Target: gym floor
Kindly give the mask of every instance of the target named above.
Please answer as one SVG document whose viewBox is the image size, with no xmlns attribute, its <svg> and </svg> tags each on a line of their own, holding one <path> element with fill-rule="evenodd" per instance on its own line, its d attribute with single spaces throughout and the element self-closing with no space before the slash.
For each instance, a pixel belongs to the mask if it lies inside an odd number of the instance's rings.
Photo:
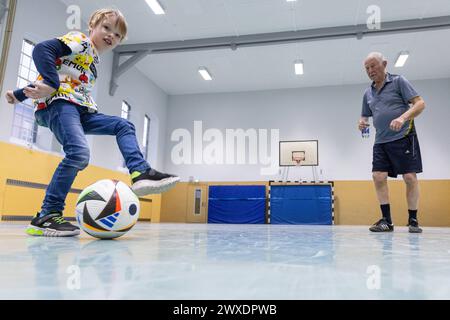
<svg viewBox="0 0 450 320">
<path fill-rule="evenodd" d="M 425 228 L 424 234 L 409 234 L 406 227 L 396 227 L 394 233 L 373 234 L 365 226 L 247 225 L 139 223 L 127 234 L 117 240 L 97 240 L 84 233 L 76 238 L 47 238 L 31 237 L 24 234 L 26 224 L 1 222 L 0 227 L 0 299 L 230 299 L 450 299 L 450 263 L 450 230 L 446 228 Z"/>
</svg>

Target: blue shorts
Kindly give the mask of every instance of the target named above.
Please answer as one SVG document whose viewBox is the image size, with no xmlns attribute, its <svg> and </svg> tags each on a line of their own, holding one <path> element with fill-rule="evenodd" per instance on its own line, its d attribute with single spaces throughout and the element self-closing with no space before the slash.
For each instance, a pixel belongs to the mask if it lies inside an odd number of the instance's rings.
<svg viewBox="0 0 450 320">
<path fill-rule="evenodd" d="M 418 173 L 422 172 L 422 163 L 419 143 L 416 135 L 409 135 L 401 139 L 386 143 L 374 144 L 373 149 L 373 153 L 372 172 L 378 171 L 383 172 L 388 172 L 388 176 L 391 177 L 396 178 L 398 174 L 414 173 Z"/>
</svg>

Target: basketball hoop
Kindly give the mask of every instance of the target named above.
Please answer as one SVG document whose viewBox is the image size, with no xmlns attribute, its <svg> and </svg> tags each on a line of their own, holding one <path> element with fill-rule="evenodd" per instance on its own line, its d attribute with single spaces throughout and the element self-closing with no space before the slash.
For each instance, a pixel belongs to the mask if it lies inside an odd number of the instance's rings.
<svg viewBox="0 0 450 320">
<path fill-rule="evenodd" d="M 303 151 L 293 151 L 292 154 L 292 161 L 294 161 L 295 162 L 297 167 L 300 167 L 302 161 L 305 161 L 305 152 Z"/>
<path fill-rule="evenodd" d="M 317 180 L 318 152 L 318 140 L 299 140 L 295 141 L 280 141 L 279 148 L 279 165 L 281 168 L 280 173 L 282 181 L 289 181 L 289 171 L 292 170 L 296 171 L 294 174 L 295 180 L 302 181 L 302 175 L 307 174 L 307 169 L 311 168 L 313 181 Z"/>
</svg>

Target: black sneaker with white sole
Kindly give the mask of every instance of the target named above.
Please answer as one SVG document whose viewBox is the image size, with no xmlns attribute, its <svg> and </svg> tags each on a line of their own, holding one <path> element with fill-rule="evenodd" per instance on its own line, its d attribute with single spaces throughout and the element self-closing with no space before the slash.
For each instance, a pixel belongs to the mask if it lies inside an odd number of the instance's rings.
<svg viewBox="0 0 450 320">
<path fill-rule="evenodd" d="M 419 227 L 418 222 L 416 219 L 410 219 L 408 223 L 409 232 L 412 233 L 422 233 L 422 229 Z"/>
<path fill-rule="evenodd" d="M 388 222 L 386 219 L 383 218 L 381 219 L 370 227 L 369 230 L 373 232 L 390 232 L 394 231 L 394 225 L 389 223 Z"/>
<path fill-rule="evenodd" d="M 57 212 L 58 213 L 51 213 L 41 217 L 39 217 L 39 213 L 32 220 L 29 226 L 27 227 L 26 232 L 29 235 L 35 236 L 56 237 L 65 237 L 76 236 L 80 234 L 80 229 L 64 219 L 61 213 Z"/>
<path fill-rule="evenodd" d="M 162 193 L 167 191 L 175 185 L 180 179 L 178 176 L 162 173 L 157 171 L 153 169 L 150 169 L 143 173 L 137 172 L 133 172 L 131 176 L 132 178 L 132 184 L 131 189 L 139 196 L 145 196 L 145 195 Z"/>
</svg>

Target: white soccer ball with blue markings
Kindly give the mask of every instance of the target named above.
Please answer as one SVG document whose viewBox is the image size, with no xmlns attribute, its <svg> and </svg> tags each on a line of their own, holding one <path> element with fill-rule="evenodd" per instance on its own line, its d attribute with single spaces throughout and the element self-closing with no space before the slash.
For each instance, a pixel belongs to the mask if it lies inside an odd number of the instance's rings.
<svg viewBox="0 0 450 320">
<path fill-rule="evenodd" d="M 100 180 L 85 188 L 77 199 L 76 210 L 77 221 L 81 229 L 92 236 L 103 239 L 110 239 L 120 237 L 131 229 L 136 223 L 139 216 L 140 206 L 138 198 L 132 190 L 124 182 L 113 180 L 106 179 Z"/>
</svg>

